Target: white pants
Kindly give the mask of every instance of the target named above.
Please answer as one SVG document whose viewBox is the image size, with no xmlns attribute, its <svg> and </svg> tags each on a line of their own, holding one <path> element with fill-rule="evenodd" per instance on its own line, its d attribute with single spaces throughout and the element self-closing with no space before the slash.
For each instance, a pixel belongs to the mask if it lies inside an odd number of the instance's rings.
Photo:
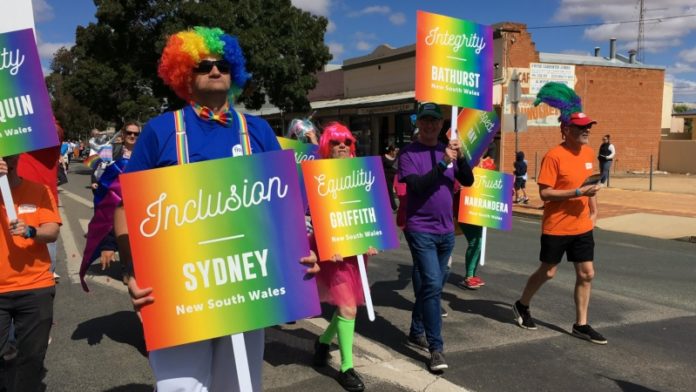
<svg viewBox="0 0 696 392">
<path fill-rule="evenodd" d="M 157 381 L 156 388 L 157 392 L 211 392 L 234 391 L 247 392 L 239 389 L 231 336 L 225 336 L 209 340 L 163 349 L 151 351 L 149 355 L 150 365 Z M 262 373 L 264 349 L 264 329 L 244 333 L 245 342 L 253 391 L 258 392 L 262 391 Z"/>
</svg>

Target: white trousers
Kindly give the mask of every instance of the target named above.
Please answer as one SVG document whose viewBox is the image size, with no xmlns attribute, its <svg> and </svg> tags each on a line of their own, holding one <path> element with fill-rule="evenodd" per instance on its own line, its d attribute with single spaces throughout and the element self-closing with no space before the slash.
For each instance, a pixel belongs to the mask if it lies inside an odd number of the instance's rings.
<svg viewBox="0 0 696 392">
<path fill-rule="evenodd" d="M 156 392 L 219 392 L 228 391 L 241 392 L 238 383 L 231 335 L 198 342 L 149 352 L 150 365 L 156 379 Z M 262 373 L 264 349 L 264 329 L 244 333 L 245 343 L 253 392 L 262 392 Z"/>
</svg>

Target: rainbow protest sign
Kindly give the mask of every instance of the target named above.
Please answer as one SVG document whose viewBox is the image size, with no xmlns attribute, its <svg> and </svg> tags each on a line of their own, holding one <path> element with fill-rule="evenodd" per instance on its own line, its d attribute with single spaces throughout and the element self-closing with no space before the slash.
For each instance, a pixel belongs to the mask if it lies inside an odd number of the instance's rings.
<svg viewBox="0 0 696 392">
<path fill-rule="evenodd" d="M 33 30 L 30 28 L 22 30 L 0 34 L 0 157 L 41 149 L 57 145 L 58 139 L 51 108 L 34 37 Z"/>
<path fill-rule="evenodd" d="M 344 257 L 363 254 L 371 247 L 382 250 L 400 247 L 394 219 L 388 197 L 382 164 L 379 156 L 347 159 L 327 159 L 302 162 L 302 168 L 320 260 L 327 260 L 336 253 Z"/>
<path fill-rule="evenodd" d="M 309 250 L 293 153 L 289 151 L 278 151 L 249 156 L 214 160 L 120 175 L 136 276 L 141 287 L 153 287 L 154 303 L 141 309 L 148 351 L 256 329 L 316 315 L 321 313 L 314 279 L 305 279 L 305 267 L 299 264 L 299 259 L 309 254 Z"/>
<path fill-rule="evenodd" d="M 470 166 L 475 166 L 493 140 L 500 127 L 500 120 L 495 111 L 486 112 L 478 110 L 465 108 L 459 114 L 457 120 L 457 127 L 458 133 L 461 143 L 461 150 Z"/>
<path fill-rule="evenodd" d="M 512 191 L 514 176 L 496 171 L 475 167 L 474 172 L 475 181 L 471 187 L 461 187 L 458 221 L 480 226 L 504 230 L 510 230 L 512 226 Z"/>
<path fill-rule="evenodd" d="M 493 50 L 493 36 L 491 27 L 441 15 L 418 11 L 417 16 L 416 67 L 416 99 L 421 102 L 429 101 L 461 107 L 465 107 L 488 111 L 492 110 Z"/>
<path fill-rule="evenodd" d="M 293 150 L 295 155 L 300 186 L 303 203 L 306 211 L 308 204 L 301 167 L 301 163 L 302 161 L 319 159 L 318 152 L 318 146 L 310 143 L 303 143 L 297 140 L 281 137 L 276 137 L 283 150 Z"/>
</svg>

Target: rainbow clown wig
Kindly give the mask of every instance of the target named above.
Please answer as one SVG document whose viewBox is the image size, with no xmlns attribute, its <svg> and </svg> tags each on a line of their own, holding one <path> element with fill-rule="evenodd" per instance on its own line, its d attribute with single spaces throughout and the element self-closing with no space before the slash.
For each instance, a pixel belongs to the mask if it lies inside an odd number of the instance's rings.
<svg viewBox="0 0 696 392">
<path fill-rule="evenodd" d="M 189 89 L 193 74 L 193 70 L 200 61 L 208 57 L 220 57 L 231 65 L 230 73 L 232 86 L 230 92 L 231 101 L 240 94 L 250 76 L 246 71 L 245 64 L 246 60 L 240 47 L 237 38 L 225 33 L 219 28 L 195 27 L 191 30 L 182 31 L 170 36 L 161 56 L 158 68 L 158 75 L 178 96 L 187 102 L 191 100 L 191 95 Z"/>
<path fill-rule="evenodd" d="M 336 122 L 331 122 L 323 128 L 323 132 L 320 139 L 318 153 L 321 158 L 331 158 L 331 141 L 344 142 L 347 140 L 351 140 L 350 149 L 350 156 L 355 158 L 356 140 L 349 129 L 343 124 Z"/>
</svg>

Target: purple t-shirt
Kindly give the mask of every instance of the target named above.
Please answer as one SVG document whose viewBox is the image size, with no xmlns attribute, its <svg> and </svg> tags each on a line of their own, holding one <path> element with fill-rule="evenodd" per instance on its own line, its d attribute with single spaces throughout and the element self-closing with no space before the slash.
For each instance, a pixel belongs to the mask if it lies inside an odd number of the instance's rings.
<svg viewBox="0 0 696 392">
<path fill-rule="evenodd" d="M 453 214 L 453 198 L 452 194 L 454 182 L 454 164 L 439 175 L 435 186 L 421 194 L 409 191 L 407 193 L 406 225 L 405 231 L 422 232 L 436 234 L 446 234 L 454 231 Z M 403 179 L 410 175 L 422 176 L 431 171 L 443 157 L 445 153 L 445 145 L 441 143 L 431 148 L 418 142 L 413 142 L 402 149 L 399 159 L 399 181 L 404 183 Z"/>
</svg>

